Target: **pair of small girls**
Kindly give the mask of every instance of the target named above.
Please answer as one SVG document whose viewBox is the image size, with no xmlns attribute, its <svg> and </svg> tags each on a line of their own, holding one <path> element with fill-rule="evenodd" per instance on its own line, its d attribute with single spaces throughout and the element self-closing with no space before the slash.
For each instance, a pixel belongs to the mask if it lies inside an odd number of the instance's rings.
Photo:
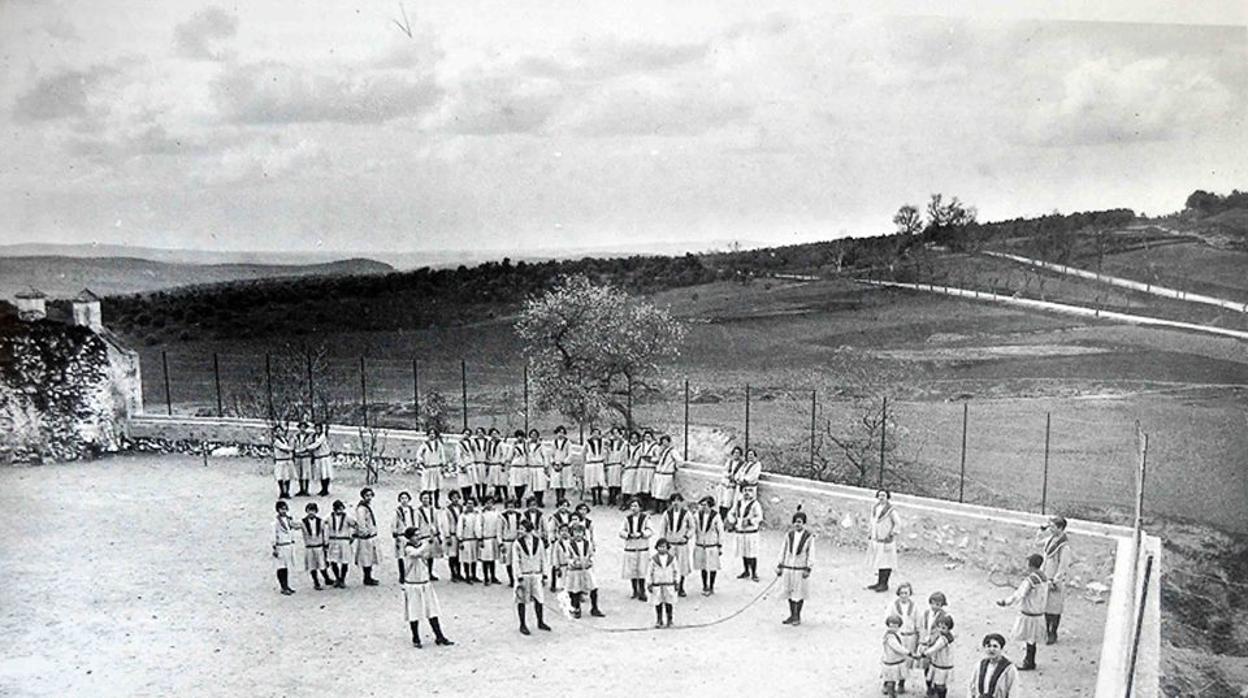
<svg viewBox="0 0 1248 698">
<path fill-rule="evenodd" d="M 929 597 L 929 607 L 920 611 L 913 599 L 913 586 L 908 582 L 904 582 L 896 588 L 896 597 L 886 608 L 881 675 L 883 682 L 883 693 L 890 697 L 906 691 L 906 682 L 912 671 L 917 665 L 923 674 L 927 687 L 926 695 L 933 698 L 942 698 L 947 695 L 948 686 L 951 682 L 953 669 L 951 653 L 954 622 L 947 610 L 947 598 L 941 591 L 934 592 Z"/>
</svg>

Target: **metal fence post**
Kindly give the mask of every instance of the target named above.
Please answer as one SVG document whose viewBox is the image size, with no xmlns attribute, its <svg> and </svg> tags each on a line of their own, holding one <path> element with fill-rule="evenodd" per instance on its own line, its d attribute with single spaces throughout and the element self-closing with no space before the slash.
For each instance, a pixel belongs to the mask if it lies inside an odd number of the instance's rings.
<svg viewBox="0 0 1248 698">
<path fill-rule="evenodd" d="M 315 422 L 315 402 L 313 376 L 312 357 L 310 348 L 305 351 L 305 358 L 307 379 L 308 399 L 308 414 L 311 420 Z M 301 414 L 301 419 L 305 418 Z"/>
<path fill-rule="evenodd" d="M 218 354 L 214 351 L 213 356 L 213 364 L 214 380 L 216 392 L 217 415 L 219 419 L 223 416 L 222 393 Z"/>
<path fill-rule="evenodd" d="M 816 440 L 817 406 L 817 390 L 811 390 L 811 419 L 810 442 L 810 456 L 809 465 L 813 472 L 815 462 Z"/>
<path fill-rule="evenodd" d="M 419 386 L 418 359 L 413 356 L 412 361 L 413 395 L 414 426 L 418 431 L 420 428 Z"/>
<path fill-rule="evenodd" d="M 163 371 L 164 387 L 167 410 L 167 415 L 172 416 L 170 381 L 169 371 L 166 351 L 162 350 L 161 354 Z"/>
<path fill-rule="evenodd" d="M 1046 422 L 1044 452 L 1041 511 L 1042 515 L 1047 514 L 1047 488 L 1049 465 L 1050 439 L 1051 413 L 1046 413 Z"/>
<path fill-rule="evenodd" d="M 887 395 L 883 399 L 880 432 L 881 430 L 880 447 L 879 489 L 884 489 L 885 453 L 885 441 L 887 426 Z"/>
<path fill-rule="evenodd" d="M 266 352 L 265 357 L 265 367 L 266 383 L 267 401 L 268 415 L 269 421 L 274 421 L 275 417 L 271 365 L 271 354 Z"/>
<path fill-rule="evenodd" d="M 631 433 L 633 429 L 633 416 L 632 407 L 633 389 L 631 375 L 626 375 L 627 383 L 626 392 L 626 412 L 627 430 Z"/>
<path fill-rule="evenodd" d="M 964 402 L 961 449 L 961 458 L 959 488 L 959 504 L 964 501 L 966 461 L 967 427 L 968 423 L 969 407 L 969 403 Z"/>
<path fill-rule="evenodd" d="M 369 425 L 369 417 L 366 381 L 365 356 L 361 355 L 359 359 L 360 384 L 361 390 L 361 401 L 363 425 L 367 429 Z"/>
<path fill-rule="evenodd" d="M 466 372 L 466 361 L 461 358 L 461 390 L 462 412 L 462 429 L 468 429 L 468 406 L 467 395 Z"/>
<path fill-rule="evenodd" d="M 689 461 L 689 446 L 690 402 L 690 387 L 689 380 L 686 378 L 684 382 L 684 436 L 683 459 Z"/>
<path fill-rule="evenodd" d="M 745 417 L 744 440 L 744 448 L 747 454 L 749 450 L 750 434 L 750 384 L 745 384 Z"/>
<path fill-rule="evenodd" d="M 523 411 L 524 429 L 527 436 L 529 429 L 529 388 L 528 367 L 527 362 L 523 370 L 523 391 L 524 409 Z"/>
</svg>

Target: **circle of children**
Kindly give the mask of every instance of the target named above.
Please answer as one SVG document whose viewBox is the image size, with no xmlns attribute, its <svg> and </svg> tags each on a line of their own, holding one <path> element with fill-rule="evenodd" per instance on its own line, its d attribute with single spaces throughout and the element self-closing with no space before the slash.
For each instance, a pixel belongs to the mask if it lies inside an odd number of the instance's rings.
<svg viewBox="0 0 1248 698">
<path fill-rule="evenodd" d="M 428 622 L 438 645 L 452 645 L 440 627 L 434 560 L 447 558 L 451 583 L 502 585 L 496 570 L 501 563 L 514 594 L 521 634 L 530 635 L 525 605 L 532 604 L 538 630 L 551 631 L 543 616 L 547 593 L 567 592 L 572 618 L 580 619 L 587 599 L 590 617 L 603 617 L 593 569 L 597 541 L 589 502 L 571 507 L 565 496 L 577 477 L 565 428 L 557 427 L 553 440 L 544 443 L 537 429 L 502 439 L 497 429 L 466 430 L 454 443 L 431 431 L 419 450 L 416 469 L 422 486 L 415 504 L 409 492 L 399 493 L 391 530 L 413 646 L 420 647 L 419 621 Z M 685 579 L 695 569 L 700 574 L 703 596 L 714 596 L 722 549 L 730 537 L 743 568 L 737 579 L 757 582 L 763 511 L 756 492 L 763 467 L 755 451 L 733 448 L 715 496 L 702 497 L 691 512 L 673 485 L 678 462 L 669 437 L 615 428 L 605 436 L 594 428 L 583 446 L 582 488 L 594 506 L 616 506 L 627 512 L 619 535 L 623 543 L 623 577 L 632 584 L 632 599 L 655 604 L 655 628 L 671 628 L 676 598 L 686 596 Z M 316 502 L 307 503 L 301 521 L 289 517 L 290 483 L 299 480 L 298 496 L 308 496 L 308 480 L 320 480 L 320 495 L 327 495 L 334 474 L 326 451 L 326 428 L 302 424 L 292 432 L 274 430 L 274 472 L 279 484 L 273 551 L 282 595 L 294 594 L 287 573 L 296 567 L 296 530 L 302 533 L 304 568 L 316 589 L 344 588 L 350 564 L 362 567 L 364 586 L 380 584 L 371 571 L 382 559 L 372 488 L 363 488 L 352 517 L 341 500 L 335 500 L 328 518 L 321 518 Z M 1025 643 L 1025 661 L 1017 667 L 1003 654 L 1007 638 L 994 632 L 982 638 L 983 657 L 971 671 L 969 695 L 978 698 L 1018 696 L 1018 671 L 1034 670 L 1037 643 L 1056 643 L 1068 560 L 1065 519 L 1053 516 L 1036 537 L 1043 553 L 1028 556 L 1029 572 L 1011 596 L 996 601 L 999 606 L 1020 606 L 1010 638 Z M 931 592 L 926 609 L 920 609 L 911 582 L 898 584 L 885 612 L 881 677 L 885 696 L 906 692 L 906 681 L 917 666 L 926 680 L 928 696 L 945 696 L 953 680 L 952 651 L 954 621 L 942 591 Z M 776 574 L 790 605 L 785 625 L 799 626 L 813 563 L 813 534 L 806 529 L 807 515 L 798 509 L 786 534 Z M 879 490 L 870 514 L 867 544 L 877 581 L 866 589 L 885 593 L 897 564 L 897 535 L 902 523 L 887 490 Z M 544 495 L 553 489 L 555 510 L 547 515 Z"/>
</svg>

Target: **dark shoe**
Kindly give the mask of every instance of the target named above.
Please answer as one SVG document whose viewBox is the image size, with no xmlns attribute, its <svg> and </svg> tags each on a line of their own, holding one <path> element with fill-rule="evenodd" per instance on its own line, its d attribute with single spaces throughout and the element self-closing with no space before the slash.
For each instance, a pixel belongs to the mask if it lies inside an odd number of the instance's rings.
<svg viewBox="0 0 1248 698">
<path fill-rule="evenodd" d="M 363 582 L 364 586 L 377 586 L 381 583 L 375 579 L 368 579 Z"/>
<path fill-rule="evenodd" d="M 524 635 L 530 635 L 531 633 L 527 626 L 522 624 L 519 629 L 519 632 Z"/>
<path fill-rule="evenodd" d="M 435 640 L 435 645 L 446 646 L 450 646 L 456 644 L 447 638 L 443 637 L 440 637 Z"/>
<path fill-rule="evenodd" d="M 1037 666 L 1034 662 L 1025 662 L 1018 666 L 1018 671 L 1029 671 L 1036 670 Z"/>
<path fill-rule="evenodd" d="M 755 574 L 756 575 L 751 575 L 750 579 L 751 579 L 752 582 L 759 582 L 760 578 Z"/>
<path fill-rule="evenodd" d="M 551 627 L 543 622 L 539 622 L 537 626 L 539 630 L 548 631 L 552 631 Z"/>
<path fill-rule="evenodd" d="M 605 614 L 596 608 L 591 609 L 590 614 L 593 617 L 605 617 Z"/>
<path fill-rule="evenodd" d="M 747 579 L 751 576 L 750 575 L 748 571 L 744 571 L 736 577 L 739 579 Z"/>
<path fill-rule="evenodd" d="M 423 648 L 423 646 L 419 638 L 413 638 L 412 643 L 413 646 L 418 649 Z"/>
<path fill-rule="evenodd" d="M 296 593 L 294 589 L 286 588 L 281 590 L 281 593 L 288 596 Z"/>
</svg>

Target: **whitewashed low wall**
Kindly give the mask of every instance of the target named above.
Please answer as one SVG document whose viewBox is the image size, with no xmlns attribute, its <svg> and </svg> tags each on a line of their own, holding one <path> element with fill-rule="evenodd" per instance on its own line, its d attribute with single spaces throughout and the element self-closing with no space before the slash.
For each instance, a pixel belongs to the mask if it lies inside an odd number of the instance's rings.
<svg viewBox="0 0 1248 698">
<path fill-rule="evenodd" d="M 1138 291 L 1162 297 L 1210 305 L 1243 313 L 1248 313 L 1248 304 L 1205 295 L 1132 280 L 1059 264 L 1012 254 L 984 250 L 982 254 L 1048 270 L 1063 274 L 1091 280 L 1114 286 Z"/>
<path fill-rule="evenodd" d="M 856 279 L 858 283 L 875 286 L 901 288 L 923 291 L 964 298 L 1084 317 L 1115 320 L 1132 324 L 1173 328 L 1231 337 L 1239 339 L 1248 339 L 1248 331 L 1244 331 L 1119 312 L 1055 302 L 1008 296 L 978 290 L 932 284 Z"/>
</svg>

